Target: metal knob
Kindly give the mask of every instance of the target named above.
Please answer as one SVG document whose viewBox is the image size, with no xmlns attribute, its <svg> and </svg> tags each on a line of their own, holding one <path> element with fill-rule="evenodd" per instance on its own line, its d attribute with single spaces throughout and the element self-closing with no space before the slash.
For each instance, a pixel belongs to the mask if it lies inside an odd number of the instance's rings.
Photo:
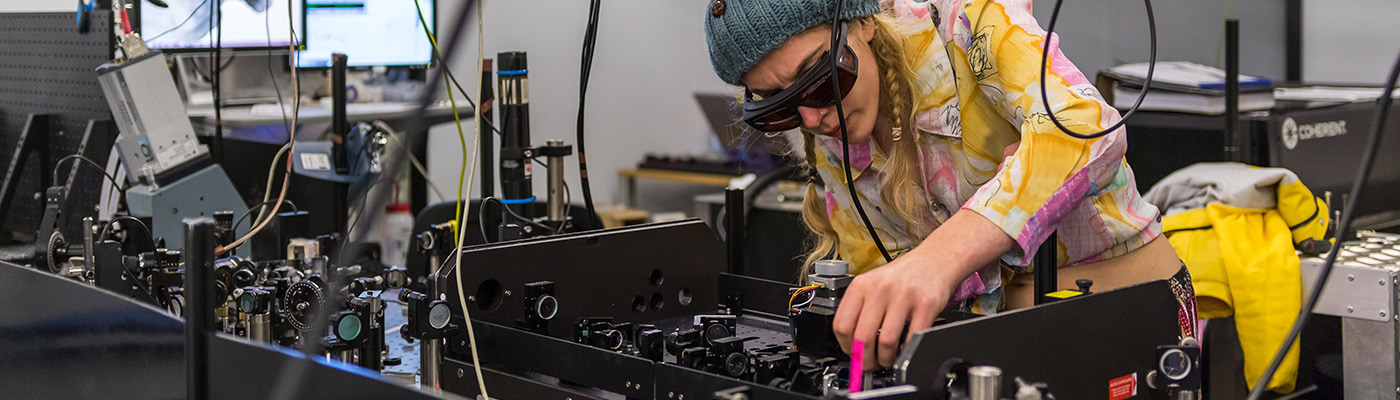
<svg viewBox="0 0 1400 400">
<path fill-rule="evenodd" d="M 837 277 L 849 274 L 849 263 L 843 260 L 819 260 L 814 265 L 814 270 L 817 275 L 828 277 Z"/>
<path fill-rule="evenodd" d="M 968 369 L 969 383 L 969 397 L 973 400 L 1000 400 L 1001 392 L 1002 369 L 992 366 L 977 366 Z"/>
</svg>

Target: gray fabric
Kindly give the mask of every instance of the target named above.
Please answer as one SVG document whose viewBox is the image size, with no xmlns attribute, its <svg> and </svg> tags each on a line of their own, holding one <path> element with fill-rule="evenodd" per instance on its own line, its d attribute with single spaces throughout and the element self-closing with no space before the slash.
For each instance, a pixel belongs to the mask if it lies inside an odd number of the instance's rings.
<svg viewBox="0 0 1400 400">
<path fill-rule="evenodd" d="M 1277 187 L 1295 182 L 1299 179 L 1292 171 L 1280 168 L 1259 168 L 1237 163 L 1199 163 L 1172 173 L 1155 185 L 1143 196 L 1145 200 L 1162 210 L 1165 217 L 1191 210 L 1203 208 L 1210 204 L 1218 204 L 1249 209 L 1271 209 L 1277 206 Z"/>
</svg>

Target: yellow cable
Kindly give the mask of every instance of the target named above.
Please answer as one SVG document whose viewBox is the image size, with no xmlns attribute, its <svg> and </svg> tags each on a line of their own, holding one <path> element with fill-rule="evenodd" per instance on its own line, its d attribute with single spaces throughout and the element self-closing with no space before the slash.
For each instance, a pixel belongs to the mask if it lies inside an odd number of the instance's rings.
<svg viewBox="0 0 1400 400">
<path fill-rule="evenodd" d="M 456 122 L 463 154 L 462 164 L 459 174 L 458 197 L 455 217 L 460 221 L 455 227 L 457 238 L 457 244 L 454 250 L 456 285 L 469 339 L 473 365 L 482 398 L 490 400 L 484 381 L 475 340 L 474 330 L 463 290 L 460 250 L 464 246 L 465 240 L 464 217 L 462 213 L 463 204 L 462 179 L 467 176 L 466 172 L 468 161 L 465 140 L 452 91 L 451 83 L 447 77 L 447 61 L 442 56 L 434 36 L 429 29 L 417 0 L 414 3 L 426 34 L 444 70 L 444 83 L 447 87 L 450 102 Z M 482 26 L 483 19 L 482 2 L 477 1 L 478 42 L 478 72 L 484 67 L 483 57 L 483 38 L 484 30 Z M 471 160 L 471 178 L 475 178 L 476 158 L 479 151 L 480 128 L 479 123 L 475 129 Z M 481 107 L 474 107 L 477 120 L 481 118 Z M 468 178 L 466 188 L 470 193 L 472 180 Z M 434 275 L 440 275 L 441 266 L 439 266 L 439 273 Z"/>
</svg>

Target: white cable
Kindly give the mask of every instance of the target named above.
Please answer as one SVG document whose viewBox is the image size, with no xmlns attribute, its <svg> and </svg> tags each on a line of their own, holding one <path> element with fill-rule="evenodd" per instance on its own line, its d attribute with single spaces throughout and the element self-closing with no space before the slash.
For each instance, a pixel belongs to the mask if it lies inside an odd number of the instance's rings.
<svg viewBox="0 0 1400 400">
<path fill-rule="evenodd" d="M 271 193 L 272 187 L 277 169 L 278 160 L 290 149 L 291 142 L 289 137 L 289 143 L 281 147 L 275 155 L 269 167 L 269 171 L 264 190 L 264 196 L 262 200 L 262 204 L 266 204 L 270 202 Z M 253 221 L 259 221 L 263 219 L 268 209 L 264 207 L 259 207 L 259 212 Z"/>
<path fill-rule="evenodd" d="M 459 221 L 457 228 L 457 246 L 454 250 L 456 287 L 470 343 L 472 362 L 482 399 L 490 400 L 484 380 L 472 323 L 467 304 L 462 280 L 461 251 L 465 243 L 465 230 L 463 226 L 466 221 Z M 484 69 L 484 54 L 483 1 L 477 1 L 478 49 L 477 64 L 479 77 Z M 476 159 L 479 153 L 480 135 L 480 123 L 475 123 L 471 167 L 471 172 L 467 177 L 466 193 L 472 193 L 472 186 L 476 173 Z M 481 121 L 481 107 L 474 107 L 475 121 Z M 458 203 L 462 202 L 462 192 L 458 192 Z M 443 68 L 447 68 L 447 60 L 443 60 Z M 463 157 L 463 162 L 467 162 L 467 158 Z M 484 98 L 478 93 L 478 98 Z"/>
<path fill-rule="evenodd" d="M 266 227 L 275 217 L 286 197 L 289 182 L 292 171 L 292 164 L 295 151 L 295 129 L 297 125 L 299 110 L 299 99 L 298 68 L 296 68 L 297 56 L 297 44 L 294 22 L 294 11 L 293 2 L 288 1 L 289 45 L 291 67 L 291 75 L 293 98 L 293 111 L 291 117 L 291 129 L 289 133 L 289 143 L 285 146 L 291 155 L 288 156 L 287 167 L 287 174 L 282 185 L 277 201 L 261 223 L 256 224 L 250 231 L 227 246 L 217 246 L 215 250 L 215 256 L 221 255 L 230 250 L 238 247 Z"/>
</svg>

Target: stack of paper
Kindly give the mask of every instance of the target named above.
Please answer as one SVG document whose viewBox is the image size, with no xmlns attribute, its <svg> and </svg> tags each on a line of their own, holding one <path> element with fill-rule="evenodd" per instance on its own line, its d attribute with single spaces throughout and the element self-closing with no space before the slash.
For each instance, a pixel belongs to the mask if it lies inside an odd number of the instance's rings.
<svg viewBox="0 0 1400 400">
<path fill-rule="evenodd" d="M 1217 68 L 1186 62 L 1158 62 L 1155 68 L 1151 86 L 1139 109 L 1143 110 L 1181 112 L 1217 115 L 1225 113 L 1225 72 Z M 1115 80 L 1113 90 L 1115 107 L 1126 110 L 1133 106 L 1146 79 L 1147 63 L 1121 65 L 1100 73 Z M 1240 75 L 1239 111 L 1251 111 L 1272 109 L 1275 104 L 1272 83 L 1268 78 Z"/>
</svg>

